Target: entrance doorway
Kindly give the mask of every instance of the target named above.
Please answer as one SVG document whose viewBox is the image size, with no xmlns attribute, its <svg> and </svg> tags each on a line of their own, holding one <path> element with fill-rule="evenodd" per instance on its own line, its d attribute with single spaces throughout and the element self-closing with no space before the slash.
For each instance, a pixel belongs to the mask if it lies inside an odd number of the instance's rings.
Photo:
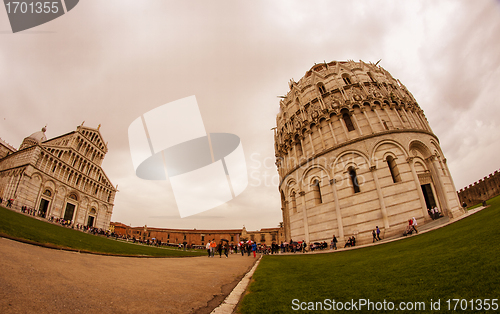
<svg viewBox="0 0 500 314">
<path fill-rule="evenodd" d="M 425 185 L 421 185 L 421 187 L 426 204 L 427 208 L 428 210 L 437 206 L 436 203 L 432 190 L 431 185 L 429 184 L 423 184 Z"/>
<path fill-rule="evenodd" d="M 94 227 L 94 223 L 95 217 L 91 216 L 88 217 L 87 227 Z"/>
<path fill-rule="evenodd" d="M 74 211 L 76 206 L 74 204 L 68 203 L 67 203 L 64 216 L 63 219 L 69 221 L 73 219 L 73 217 Z"/>
<path fill-rule="evenodd" d="M 42 218 L 46 218 L 47 210 L 50 202 L 47 200 L 42 198 L 40 204 L 39 209 L 40 215 Z"/>
</svg>

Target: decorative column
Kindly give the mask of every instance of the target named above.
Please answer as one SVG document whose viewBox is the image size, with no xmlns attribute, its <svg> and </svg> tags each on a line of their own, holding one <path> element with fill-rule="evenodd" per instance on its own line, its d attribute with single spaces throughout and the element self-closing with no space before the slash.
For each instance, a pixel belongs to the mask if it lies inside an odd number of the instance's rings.
<svg viewBox="0 0 500 314">
<path fill-rule="evenodd" d="M 284 208 L 280 208 L 282 209 L 284 224 L 285 241 L 288 242 L 290 239 L 290 218 L 288 204 L 290 202 L 286 201 L 285 200 Z"/>
<path fill-rule="evenodd" d="M 401 118 L 397 108 L 395 108 L 391 109 L 395 111 L 393 112 L 395 112 L 398 119 L 401 125 L 401 128 L 404 128 L 404 124 L 402 118 Z"/>
<path fill-rule="evenodd" d="M 453 215 L 451 211 L 451 207 L 449 205 L 448 200 L 444 186 L 440 177 L 439 172 L 439 166 L 435 155 L 431 155 L 431 156 L 427 158 L 427 160 L 431 166 L 432 169 L 431 174 L 433 171 L 434 175 L 433 178 L 435 182 L 435 186 L 437 194 L 438 194 L 444 203 L 443 205 L 444 209 L 450 218 L 453 218 Z"/>
<path fill-rule="evenodd" d="M 374 108 L 373 111 L 375 112 L 378 119 L 382 127 L 382 130 L 386 130 L 386 129 L 383 123 L 381 118 L 380 117 L 376 108 Z"/>
<path fill-rule="evenodd" d="M 390 116 L 390 112 L 386 110 L 385 106 L 386 107 L 385 105 L 382 109 L 387 115 L 390 123 L 391 123 L 392 127 L 395 128 L 395 125 L 391 117 Z"/>
<path fill-rule="evenodd" d="M 328 124 L 330 129 L 330 131 L 332 135 L 333 141 L 335 145 L 338 143 L 334 133 L 332 125 L 332 121 L 330 120 Z"/>
<path fill-rule="evenodd" d="M 409 125 L 410 125 L 410 128 L 417 128 L 413 126 L 410 118 L 409 117 L 409 116 L 405 108 L 403 108 L 403 111 L 405 115 Z"/>
<path fill-rule="evenodd" d="M 366 112 L 366 110 L 363 106 L 362 110 L 361 110 L 365 117 L 368 122 L 371 132 L 372 133 L 374 133 L 373 127 Z"/>
<path fill-rule="evenodd" d="M 44 218 L 49 219 L 51 214 L 52 214 L 54 206 L 55 206 L 56 198 L 57 198 L 58 190 L 56 186 L 54 189 L 54 194 L 50 203 L 50 205 L 48 209 L 47 208 L 46 217 Z"/>
<path fill-rule="evenodd" d="M 412 118 L 417 129 L 420 128 L 422 127 L 420 126 L 419 125 L 419 124 L 416 119 L 414 113 L 413 109 L 412 111 L 411 109 L 409 113 Z"/>
<path fill-rule="evenodd" d="M 383 196 L 378 179 L 378 177 L 376 173 L 376 166 L 372 166 L 371 165 L 370 170 L 374 179 L 375 184 L 378 196 L 381 209 L 382 216 L 383 218 L 385 230 L 386 229 L 390 228 L 389 224 L 387 212 Z"/>
<path fill-rule="evenodd" d="M 420 111 L 419 113 L 418 111 L 417 116 L 421 122 L 425 130 L 429 131 L 431 132 L 430 128 L 424 117 L 422 115 Z"/>
<path fill-rule="evenodd" d="M 323 100 L 320 92 L 318 90 L 317 92 L 319 96 L 318 97 L 318 102 L 319 100 L 321 110 L 327 109 L 326 108 L 326 107 Z"/>
<path fill-rule="evenodd" d="M 44 188 L 43 179 L 44 178 L 41 178 L 40 183 L 39 190 L 35 201 L 34 208 L 36 210 L 40 208 L 41 198 L 42 200 L 41 196 Z M 52 204 L 51 203 L 49 208 L 48 209 L 48 213 L 52 206 Z"/>
<path fill-rule="evenodd" d="M 349 137 L 347 128 L 345 124 L 345 122 L 342 117 L 339 117 L 339 120 L 342 126 L 342 128 L 344 132 L 346 137 L 346 141 L 349 140 Z"/>
<path fill-rule="evenodd" d="M 443 161 L 444 167 L 445 167 L 448 174 L 449 179 L 452 185 L 453 191 L 457 191 L 456 187 L 455 186 L 454 182 L 451 176 L 451 173 L 447 165 L 447 161 L 446 157 Z M 461 207 L 461 203 L 459 197 L 458 198 L 458 193 L 455 193 L 456 197 L 456 200 L 459 208 Z"/>
<path fill-rule="evenodd" d="M 330 181 L 330 185 L 331 185 L 334 198 L 335 207 L 336 211 L 337 221 L 339 235 L 338 236 L 339 239 L 344 240 L 344 235 L 343 224 L 340 206 L 338 199 L 337 191 L 336 187 L 336 183 L 335 179 L 331 179 Z"/>
<path fill-rule="evenodd" d="M 300 137 L 301 147 L 302 153 L 302 157 L 303 155 L 305 159 L 306 157 L 304 147 L 303 137 Z"/>
<path fill-rule="evenodd" d="M 362 127 L 360 127 L 355 114 L 354 113 L 350 115 L 352 116 L 350 117 L 353 117 L 354 122 L 356 125 L 356 127 L 360 136 L 364 135 L 363 134 L 361 128 Z"/>
<path fill-rule="evenodd" d="M 309 243 L 309 230 L 308 225 L 307 210 L 306 203 L 305 192 L 300 190 L 299 195 L 302 196 L 303 217 L 304 227 L 304 231 L 305 239 L 306 243 Z"/>
<path fill-rule="evenodd" d="M 318 129 L 322 145 L 323 151 L 325 148 L 325 144 L 324 139 L 322 133 L 321 127 L 322 126 L 318 125 Z"/>
<path fill-rule="evenodd" d="M 309 132 L 308 135 L 309 138 L 312 151 L 312 155 L 315 155 L 314 143 L 313 142 L 311 132 Z"/>
<path fill-rule="evenodd" d="M 296 147 L 297 144 L 295 143 L 293 143 L 292 147 L 295 158 L 295 163 L 291 163 L 293 164 L 292 166 L 298 165 L 298 159 Z"/>
<path fill-rule="evenodd" d="M 408 156 L 407 161 L 409 163 L 414 180 L 417 194 L 418 194 L 421 205 L 422 210 L 422 214 L 424 218 L 424 219 L 428 217 L 427 208 L 427 207 L 421 188 L 420 182 L 414 166 L 414 157 L 409 157 Z"/>
</svg>

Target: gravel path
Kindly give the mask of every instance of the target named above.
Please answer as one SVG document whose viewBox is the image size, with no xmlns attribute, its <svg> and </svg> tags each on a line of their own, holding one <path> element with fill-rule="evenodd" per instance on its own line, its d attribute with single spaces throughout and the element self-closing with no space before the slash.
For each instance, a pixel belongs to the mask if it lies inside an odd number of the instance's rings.
<svg viewBox="0 0 500 314">
<path fill-rule="evenodd" d="M 0 238 L 0 313 L 208 313 L 219 304 L 251 267 L 256 260 L 252 257 L 235 254 L 221 258 L 196 257 L 188 258 L 137 258 L 104 256 L 49 249 Z"/>
</svg>

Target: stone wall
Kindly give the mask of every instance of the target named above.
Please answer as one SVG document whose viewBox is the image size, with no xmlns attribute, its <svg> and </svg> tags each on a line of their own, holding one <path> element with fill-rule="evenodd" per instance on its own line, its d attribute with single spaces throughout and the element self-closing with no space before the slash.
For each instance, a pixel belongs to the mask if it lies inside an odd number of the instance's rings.
<svg viewBox="0 0 500 314">
<path fill-rule="evenodd" d="M 133 227 L 118 223 L 110 223 L 115 226 L 115 232 L 121 235 L 125 235 L 130 238 L 135 237 L 136 239 L 149 240 L 155 239 L 160 240 L 164 243 L 173 243 L 177 244 L 185 242 L 192 245 L 204 245 L 213 239 L 218 243 L 223 239 L 227 239 L 230 244 L 236 244 L 241 240 L 250 240 L 264 244 L 271 245 L 273 242 L 279 244 L 284 240 L 282 228 L 266 228 L 256 231 L 248 231 L 245 229 L 209 230 L 183 229 L 158 228 L 143 226 L 145 227 Z"/>
<path fill-rule="evenodd" d="M 500 173 L 498 170 L 479 180 L 460 190 L 458 193 L 461 204 L 465 202 L 468 206 L 472 206 L 480 203 L 498 195 L 500 195 Z"/>
</svg>

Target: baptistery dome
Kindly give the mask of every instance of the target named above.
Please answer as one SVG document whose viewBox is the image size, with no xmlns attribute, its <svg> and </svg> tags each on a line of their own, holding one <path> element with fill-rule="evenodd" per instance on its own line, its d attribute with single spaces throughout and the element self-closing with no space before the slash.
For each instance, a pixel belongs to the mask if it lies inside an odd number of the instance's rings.
<svg viewBox="0 0 500 314">
<path fill-rule="evenodd" d="M 431 220 L 427 209 L 437 207 L 441 215 L 453 217 L 461 214 L 457 193 L 437 136 L 433 132 L 422 110 L 413 96 L 402 83 L 381 67 L 372 63 L 349 61 L 316 64 L 297 82 L 290 80 L 288 93 L 282 98 L 275 131 L 276 163 L 280 178 L 279 187 L 286 238 L 311 242 L 330 241 L 334 234 L 341 242 L 354 235 L 360 243 L 371 241 L 372 232 L 377 226 L 382 232 L 382 236 L 390 236 L 403 232 L 410 218 L 415 217 L 420 224 Z"/>
</svg>

